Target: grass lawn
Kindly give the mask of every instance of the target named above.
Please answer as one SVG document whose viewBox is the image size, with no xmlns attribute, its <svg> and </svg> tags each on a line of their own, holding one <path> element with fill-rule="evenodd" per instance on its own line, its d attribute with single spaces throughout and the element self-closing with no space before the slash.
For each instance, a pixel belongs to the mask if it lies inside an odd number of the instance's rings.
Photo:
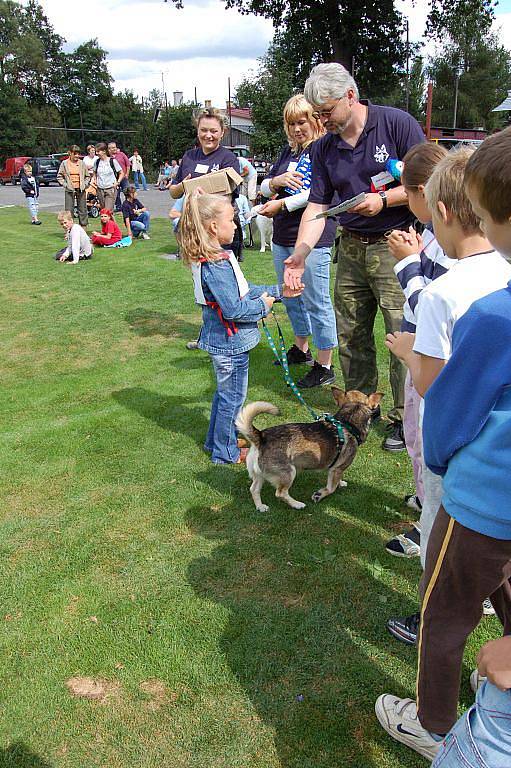
<svg viewBox="0 0 511 768">
<path fill-rule="evenodd" d="M 271 509 L 265 516 L 255 512 L 244 467 L 213 467 L 202 449 L 214 384 L 208 356 L 185 350 L 185 342 L 196 337 L 200 322 L 188 271 L 180 264 L 158 258 L 175 247 L 165 220 L 154 220 L 152 239 L 121 250 L 97 251 L 92 261 L 73 266 L 56 264 L 52 258 L 63 240 L 55 215 L 42 214 L 43 227 L 30 227 L 25 209 L 1 210 L 1 369 L 0 602 L 0 768 L 346 768 L 420 768 L 427 761 L 388 739 L 374 718 L 374 700 L 383 691 L 414 697 L 416 651 L 392 640 L 384 628 L 387 616 L 416 610 L 419 563 L 387 557 L 382 545 L 409 517 L 400 500 L 412 487 L 408 459 L 381 451 L 383 423 L 374 430 L 347 474 L 348 486 L 318 505 L 297 512 L 274 499 L 268 485 L 262 492 Z M 284 386 L 264 341 L 251 355 L 249 398 L 277 403 L 283 420 L 308 420 L 307 414 Z M 498 632 L 496 619 L 483 622 L 468 647 L 463 676 L 462 709 L 472 702 L 467 678 L 480 644 Z M 247 252 L 244 271 L 253 282 L 275 282 L 270 254 Z M 74 697 L 65 685 L 70 678 L 85 676 L 102 682 L 106 695 L 98 700 Z M 307 501 L 324 477 L 304 472 L 294 484 L 294 497 Z M 329 390 L 309 394 L 311 405 L 326 411 L 333 407 Z M 383 389 L 389 391 L 380 323 L 378 337 Z"/>
</svg>

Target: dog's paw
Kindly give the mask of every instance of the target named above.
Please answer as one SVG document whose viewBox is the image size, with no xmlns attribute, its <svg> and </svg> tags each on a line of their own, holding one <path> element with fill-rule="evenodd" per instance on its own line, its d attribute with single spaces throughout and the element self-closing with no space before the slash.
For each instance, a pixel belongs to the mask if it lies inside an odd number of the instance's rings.
<svg viewBox="0 0 511 768">
<path fill-rule="evenodd" d="M 303 509 L 306 507 L 306 503 L 297 501 L 292 505 L 294 509 Z"/>
<path fill-rule="evenodd" d="M 338 485 L 338 489 L 339 488 L 347 487 L 347 482 L 343 480 L 341 480 Z"/>
<path fill-rule="evenodd" d="M 265 504 L 262 504 L 257 507 L 257 511 L 263 513 L 265 513 L 269 511 L 269 506 Z"/>
<path fill-rule="evenodd" d="M 317 490 L 319 491 L 314 492 L 311 498 L 314 503 L 317 503 L 321 501 L 323 497 L 323 494 L 321 490 Z"/>
</svg>

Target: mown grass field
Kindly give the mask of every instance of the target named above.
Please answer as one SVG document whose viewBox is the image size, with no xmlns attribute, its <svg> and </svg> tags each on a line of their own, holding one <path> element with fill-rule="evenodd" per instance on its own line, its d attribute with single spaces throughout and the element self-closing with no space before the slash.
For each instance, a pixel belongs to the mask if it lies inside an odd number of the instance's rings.
<svg viewBox="0 0 511 768">
<path fill-rule="evenodd" d="M 274 499 L 267 485 L 262 493 L 271 510 L 263 516 L 254 510 L 244 467 L 213 467 L 202 449 L 214 384 L 207 355 L 184 349 L 200 328 L 189 274 L 182 265 L 159 257 L 175 248 L 166 221 L 155 220 L 151 240 L 122 250 L 97 251 L 92 261 L 73 266 L 56 264 L 52 258 L 63 237 L 53 214 L 43 214 L 43 227 L 30 227 L 25 209 L 0 210 L 2 311 L 0 319 L 2 438 L 0 496 L 0 767 L 50 768 L 420 768 L 427 761 L 390 740 L 377 724 L 373 709 L 375 698 L 385 691 L 414 697 L 416 651 L 392 640 L 384 628 L 388 615 L 416 610 L 419 563 L 388 557 L 382 546 L 409 518 L 400 500 L 412 488 L 408 459 L 381 451 L 383 423 L 374 429 L 346 476 L 349 486 L 321 503 L 296 512 Z M 266 399 L 280 406 L 283 420 L 307 420 L 307 415 L 284 386 L 264 341 L 251 355 L 249 399 Z M 498 632 L 494 618 L 480 626 L 466 654 L 461 706 L 472 701 L 467 679 L 480 643 Z M 274 282 L 271 256 L 248 251 L 244 271 L 253 282 Z M 78 675 L 102 681 L 106 697 L 93 700 L 72 696 L 65 683 Z M 294 497 L 307 501 L 322 479 L 310 473 L 296 479 Z M 311 405 L 325 411 L 333 407 L 327 390 L 309 394 Z M 388 392 L 381 328 L 378 324 L 382 386 Z"/>
</svg>

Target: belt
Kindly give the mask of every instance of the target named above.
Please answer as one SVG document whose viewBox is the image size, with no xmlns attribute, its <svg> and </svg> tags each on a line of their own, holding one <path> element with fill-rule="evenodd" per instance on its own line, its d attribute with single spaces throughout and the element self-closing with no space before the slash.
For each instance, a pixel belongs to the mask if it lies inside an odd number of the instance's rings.
<svg viewBox="0 0 511 768">
<path fill-rule="evenodd" d="M 385 233 L 371 235 L 367 235 L 354 231 L 343 228 L 342 232 L 342 236 L 351 238 L 356 240 L 366 245 L 370 244 L 374 244 L 381 241 L 385 239 Z"/>
</svg>

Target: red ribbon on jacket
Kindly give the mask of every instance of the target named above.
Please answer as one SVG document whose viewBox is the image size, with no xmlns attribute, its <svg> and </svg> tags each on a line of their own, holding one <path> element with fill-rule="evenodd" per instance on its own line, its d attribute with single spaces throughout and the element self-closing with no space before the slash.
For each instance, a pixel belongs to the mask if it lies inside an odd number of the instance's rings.
<svg viewBox="0 0 511 768">
<path fill-rule="evenodd" d="M 206 299 L 206 305 L 216 311 L 220 320 L 224 326 L 226 330 L 228 337 L 231 337 L 239 331 L 234 321 L 225 319 L 219 304 L 215 301 L 211 302 Z M 230 258 L 228 254 L 223 253 L 217 260 L 226 260 L 230 261 Z M 209 263 L 209 260 L 203 257 L 198 260 L 200 264 L 205 263 Z"/>
</svg>

